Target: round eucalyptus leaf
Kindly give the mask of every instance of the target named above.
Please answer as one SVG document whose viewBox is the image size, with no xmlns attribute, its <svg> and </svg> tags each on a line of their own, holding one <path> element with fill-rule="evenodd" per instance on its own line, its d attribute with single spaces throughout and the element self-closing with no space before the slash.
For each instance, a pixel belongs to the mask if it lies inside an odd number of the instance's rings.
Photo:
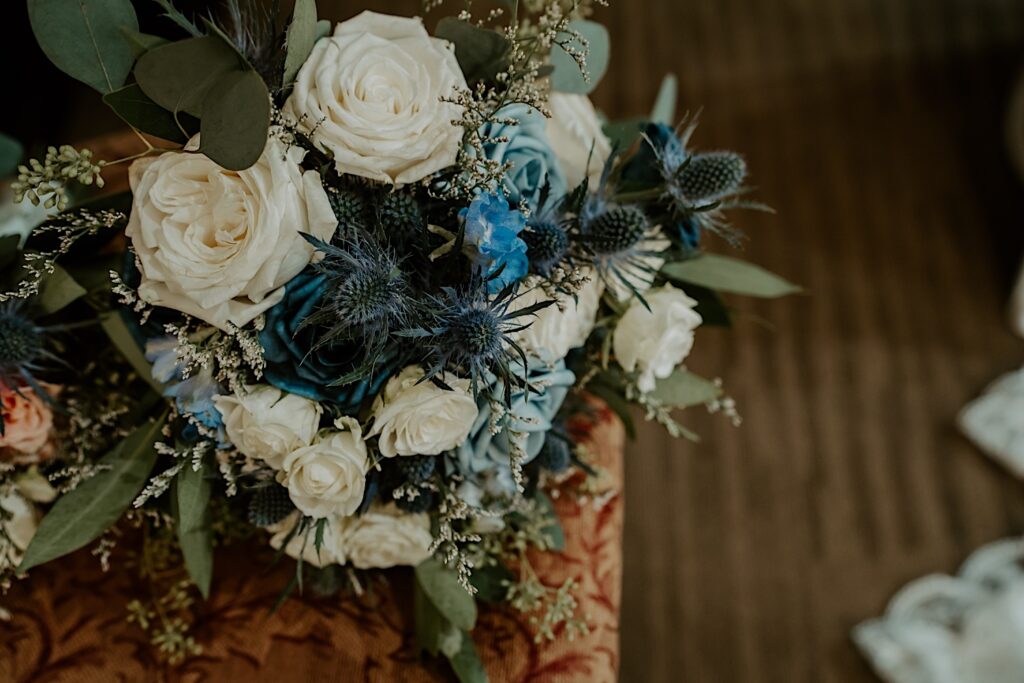
<svg viewBox="0 0 1024 683">
<path fill-rule="evenodd" d="M 140 58 L 134 72 L 139 85 L 146 96 L 165 109 L 172 112 L 184 111 L 194 116 L 201 116 L 203 104 L 207 94 L 219 78 L 230 72 L 240 72 L 244 66 L 234 49 L 217 36 L 204 36 L 174 42 L 151 49 Z"/>
<path fill-rule="evenodd" d="M 610 58 L 610 38 L 607 29 L 602 25 L 592 21 L 582 20 L 571 22 L 570 28 L 585 40 L 588 48 L 586 59 L 586 75 L 581 71 L 576 61 L 559 45 L 552 46 L 551 63 L 554 69 L 551 75 L 551 86 L 556 91 L 574 94 L 588 94 L 595 89 L 607 71 Z M 578 51 L 584 51 L 584 46 L 577 37 L 567 34 L 563 36 L 568 42 L 568 46 Z"/>
<path fill-rule="evenodd" d="M 270 98 L 266 85 L 255 71 L 233 71 L 222 75 L 213 85 L 204 101 L 200 129 L 200 151 L 228 170 L 243 170 L 253 165 L 260 157 L 266 145 L 270 120 Z"/>
</svg>

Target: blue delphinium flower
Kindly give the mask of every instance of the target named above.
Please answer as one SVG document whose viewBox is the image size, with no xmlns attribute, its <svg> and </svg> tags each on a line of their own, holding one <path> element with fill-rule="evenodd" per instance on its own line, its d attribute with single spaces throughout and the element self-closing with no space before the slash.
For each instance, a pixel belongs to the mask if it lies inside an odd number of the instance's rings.
<svg viewBox="0 0 1024 683">
<path fill-rule="evenodd" d="M 459 213 L 464 223 L 464 242 L 471 258 L 480 269 L 490 292 L 495 293 L 526 275 L 529 265 L 526 242 L 519 236 L 526 226 L 526 215 L 510 208 L 508 202 L 497 194 L 482 194 Z"/>
<path fill-rule="evenodd" d="M 173 337 L 168 336 L 148 340 L 145 347 L 145 358 L 153 364 L 151 372 L 154 379 L 165 385 L 163 396 L 174 399 L 177 409 L 183 414 L 190 415 L 200 424 L 215 433 L 218 442 L 222 444 L 227 443 L 221 415 L 214 405 L 214 397 L 223 393 L 222 388 L 213 378 L 211 369 L 205 368 L 183 380 L 182 369 L 177 358 L 177 340 Z M 195 427 L 190 424 L 181 435 L 187 440 L 194 441 L 199 437 Z"/>
<path fill-rule="evenodd" d="M 533 460 L 540 452 L 553 425 L 553 421 L 575 380 L 575 376 L 560 360 L 553 364 L 531 363 L 525 379 L 529 388 L 520 386 L 513 389 L 508 412 L 499 422 L 502 431 L 492 435 L 490 424 L 492 418 L 491 399 L 506 392 L 502 379 L 494 378 L 490 390 L 482 393 L 478 400 L 479 414 L 468 439 L 452 456 L 460 472 L 474 478 L 494 470 L 502 472 L 510 471 L 510 459 L 513 442 L 526 453 L 523 465 Z M 520 377 L 524 374 L 521 363 L 514 369 Z M 511 484 L 511 476 L 498 478 Z"/>
<path fill-rule="evenodd" d="M 515 206 L 525 201 L 534 212 L 542 210 L 545 197 L 559 200 L 568 190 L 567 182 L 547 136 L 547 119 L 540 111 L 521 103 L 506 106 L 496 113 L 497 121 L 486 124 L 481 130 L 481 137 L 485 140 L 484 149 L 488 159 L 511 166 L 505 176 L 502 189 L 510 202 Z"/>
<path fill-rule="evenodd" d="M 322 309 L 324 298 L 330 296 L 330 277 L 309 267 L 287 284 L 283 300 L 267 311 L 264 329 L 259 333 L 266 363 L 264 377 L 269 383 L 285 391 L 315 400 L 334 403 L 342 412 L 353 414 L 367 397 L 375 395 L 400 360 L 392 349 L 379 354 L 368 376 L 350 383 L 338 383 L 354 372 L 363 361 L 364 349 L 359 340 L 336 339 L 321 343 L 328 331 L 321 324 L 308 324 L 304 322 Z"/>
</svg>

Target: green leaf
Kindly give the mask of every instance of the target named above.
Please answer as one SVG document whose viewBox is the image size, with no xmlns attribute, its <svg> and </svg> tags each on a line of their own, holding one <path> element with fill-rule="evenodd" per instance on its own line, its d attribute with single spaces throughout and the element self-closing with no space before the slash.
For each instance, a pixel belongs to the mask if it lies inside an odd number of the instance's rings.
<svg viewBox="0 0 1024 683">
<path fill-rule="evenodd" d="M 177 116 L 150 99 L 136 82 L 103 96 L 103 101 L 126 123 L 142 132 L 176 143 L 185 143 L 199 128 L 199 122 L 193 117 L 183 112 Z"/>
<path fill-rule="evenodd" d="M 439 22 L 434 35 L 454 44 L 456 57 L 468 83 L 472 85 L 478 82 L 493 80 L 498 73 L 507 68 L 511 45 L 505 36 L 493 30 L 485 29 L 451 17 L 446 17 Z"/>
<path fill-rule="evenodd" d="M 230 72 L 243 70 L 244 66 L 233 47 L 217 36 L 204 36 L 170 43 L 150 50 L 140 58 L 134 72 L 139 85 L 145 94 L 164 109 L 175 113 L 183 111 L 195 116 L 201 116 L 203 104 L 207 94 L 219 78 Z"/>
<path fill-rule="evenodd" d="M 28 0 L 28 13 L 33 32 L 42 50 L 55 65 L 70 76 L 104 93 L 108 93 L 123 85 L 135 60 L 133 50 L 122 30 L 138 31 L 138 21 L 130 0 Z"/>
<path fill-rule="evenodd" d="M 678 81 L 675 75 L 671 74 L 665 76 L 661 85 L 651 113 L 650 120 L 655 123 L 660 123 L 668 125 L 673 125 L 675 120 L 678 97 Z"/>
<path fill-rule="evenodd" d="M 140 377 L 150 385 L 158 394 L 162 395 L 166 387 L 152 377 L 152 366 L 146 359 L 143 352 L 119 312 L 115 310 L 101 315 L 100 320 L 101 326 L 113 344 L 121 353 Z"/>
<path fill-rule="evenodd" d="M 436 560 L 430 559 L 415 567 L 417 581 L 426 595 L 441 614 L 454 625 L 464 630 L 472 630 L 477 617 L 477 609 L 474 599 L 459 582 L 455 573 Z"/>
<path fill-rule="evenodd" d="M 565 538 L 559 517 L 558 517 L 550 497 L 539 489 L 534 496 L 549 518 L 550 522 L 541 532 L 548 538 L 551 548 L 556 551 L 562 551 L 565 547 Z"/>
<path fill-rule="evenodd" d="M 324 19 L 325 20 L 318 20 L 316 24 L 316 40 L 319 40 L 330 35 L 332 27 L 332 23 L 328 20 Z"/>
<path fill-rule="evenodd" d="M 61 497 L 42 521 L 28 548 L 18 569 L 18 574 L 23 574 L 31 568 L 78 550 L 97 538 L 107 529 L 116 523 L 145 484 L 158 457 L 153 445 L 159 437 L 166 417 L 166 411 L 161 417 L 139 426 L 118 445 L 100 460 L 99 464 L 109 468 L 101 471 Z"/>
<path fill-rule="evenodd" d="M 444 618 L 426 595 L 417 581 L 414 585 L 414 600 L 415 636 L 417 648 L 422 652 L 426 652 L 435 657 L 439 651 L 441 634 L 444 624 Z"/>
<path fill-rule="evenodd" d="M 619 150 L 626 150 L 632 147 L 640 138 L 647 121 L 637 118 L 622 121 L 606 124 L 603 128 L 613 147 Z"/>
<path fill-rule="evenodd" d="M 0 270 L 5 269 L 15 261 L 21 254 L 20 247 L 22 239 L 21 235 L 7 235 L 0 238 Z"/>
<path fill-rule="evenodd" d="M 255 71 L 233 71 L 222 75 L 209 92 L 203 106 L 203 115 L 201 121 L 201 151 L 221 166 L 230 170 L 243 170 L 253 165 L 260 157 L 266 145 L 270 120 L 270 97 L 265 84 Z"/>
<path fill-rule="evenodd" d="M 705 404 L 718 398 L 723 394 L 719 386 L 684 369 L 678 369 L 668 378 L 658 380 L 655 389 L 650 396 L 659 401 L 664 405 L 676 408 L 684 408 L 692 406 Z"/>
<path fill-rule="evenodd" d="M 162 37 L 142 32 L 125 27 L 122 27 L 122 31 L 136 59 L 140 58 L 145 53 L 155 48 L 168 43 L 168 41 Z"/>
<path fill-rule="evenodd" d="M 41 284 L 38 300 L 39 308 L 44 315 L 56 313 L 88 292 L 63 268 L 55 264 L 53 273 L 47 276 Z"/>
<path fill-rule="evenodd" d="M 460 651 L 448 659 L 457 678 L 460 683 L 487 683 L 488 677 L 469 633 L 463 633 Z"/>
<path fill-rule="evenodd" d="M 16 140 L 6 135 L 0 133 L 0 178 L 6 178 L 14 173 L 23 156 L 24 152 L 22 145 Z"/>
<path fill-rule="evenodd" d="M 318 37 L 318 24 L 315 0 L 296 0 L 291 22 L 287 30 L 286 53 L 284 71 L 283 84 L 285 88 L 293 82 L 300 68 L 308 58 Z"/>
<path fill-rule="evenodd" d="M 695 284 L 713 290 L 769 298 L 779 297 L 801 292 L 801 288 L 755 265 L 734 258 L 711 254 L 704 254 L 695 258 L 666 264 L 661 271 L 664 276 L 680 282 Z"/>
<path fill-rule="evenodd" d="M 577 94 L 588 94 L 596 88 L 608 69 L 610 58 L 610 38 L 607 29 L 601 24 L 586 20 L 571 21 L 570 27 L 586 40 L 589 50 L 586 60 L 586 76 L 580 69 L 576 61 L 559 45 L 553 45 L 551 52 L 551 63 L 554 68 L 551 78 L 551 87 L 556 91 Z M 566 34 L 562 36 L 571 48 L 582 52 L 583 46 L 579 39 Z"/>
<path fill-rule="evenodd" d="M 628 437 L 632 439 L 636 437 L 636 428 L 634 423 L 631 404 L 624 397 L 621 390 L 616 386 L 595 378 L 587 387 L 587 391 L 603 400 L 614 413 L 619 417 L 623 424 Z"/>
<path fill-rule="evenodd" d="M 508 594 L 508 583 L 514 582 L 514 576 L 510 569 L 502 563 L 495 565 L 488 565 L 474 569 L 470 579 L 471 584 L 477 589 L 476 600 L 492 604 L 499 604 L 504 602 Z"/>
<path fill-rule="evenodd" d="M 205 599 L 208 595 L 212 578 L 213 558 L 213 539 L 209 509 L 209 502 L 212 488 L 210 478 L 212 474 L 209 464 L 204 461 L 199 470 L 193 470 L 191 464 L 186 464 L 175 478 L 175 490 L 173 511 L 175 515 L 178 538 L 189 574 Z"/>
</svg>

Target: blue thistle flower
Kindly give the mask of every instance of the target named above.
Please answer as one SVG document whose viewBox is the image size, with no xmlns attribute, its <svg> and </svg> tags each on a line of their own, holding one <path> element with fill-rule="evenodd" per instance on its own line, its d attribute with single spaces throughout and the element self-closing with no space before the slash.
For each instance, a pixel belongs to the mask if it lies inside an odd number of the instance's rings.
<svg viewBox="0 0 1024 683">
<path fill-rule="evenodd" d="M 565 260 L 569 252 L 570 242 L 567 232 L 556 222 L 552 220 L 541 220 L 535 223 L 531 222 L 523 235 L 523 239 L 527 246 L 527 253 L 530 269 L 543 276 L 548 276 L 554 268 Z"/>
<path fill-rule="evenodd" d="M 50 332 L 66 328 L 60 326 L 48 327 L 39 326 L 23 312 L 23 307 L 19 302 L 9 301 L 0 305 L 0 385 L 11 388 L 28 385 L 40 398 L 53 403 L 50 393 L 40 386 L 35 374 L 46 369 L 50 365 L 64 365 L 63 361 L 46 348 L 47 336 Z M 0 434 L 2 434 L 2 420 L 0 420 Z"/>
</svg>

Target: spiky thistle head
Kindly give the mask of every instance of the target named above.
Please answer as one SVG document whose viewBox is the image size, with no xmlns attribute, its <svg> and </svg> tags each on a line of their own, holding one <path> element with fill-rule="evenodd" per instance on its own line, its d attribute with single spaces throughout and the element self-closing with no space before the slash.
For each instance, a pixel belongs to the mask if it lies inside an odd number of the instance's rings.
<svg viewBox="0 0 1024 683">
<path fill-rule="evenodd" d="M 645 212 L 637 206 L 608 205 L 594 216 L 584 221 L 582 228 L 582 240 L 589 250 L 599 257 L 605 257 L 626 252 L 640 243 L 651 228 L 650 222 Z"/>
<path fill-rule="evenodd" d="M 54 358 L 45 347 L 45 330 L 37 325 L 28 317 L 23 314 L 21 307 L 10 301 L 0 307 L 0 382 L 7 386 L 15 386 L 26 383 L 35 385 L 32 373 L 41 369 L 40 361 Z"/>
<path fill-rule="evenodd" d="M 739 191 L 746 177 L 747 169 L 744 159 L 738 153 L 727 151 L 693 154 L 675 173 L 675 188 L 689 202 L 695 204 L 714 202 Z"/>
<path fill-rule="evenodd" d="M 568 233 L 556 222 L 551 220 L 544 220 L 529 225 L 523 234 L 523 238 L 527 246 L 527 255 L 531 269 L 542 275 L 548 275 L 552 269 L 564 260 L 567 255 L 570 245 Z"/>
<path fill-rule="evenodd" d="M 334 214 L 337 219 L 343 235 L 354 229 L 366 228 L 369 222 L 370 210 L 364 194 L 350 189 L 333 189 L 328 190 L 328 199 Z"/>
<path fill-rule="evenodd" d="M 303 321 L 302 327 L 316 326 L 318 336 L 314 349 L 338 343 L 360 341 L 366 352 L 366 361 L 373 361 L 382 351 L 390 335 L 405 326 L 411 303 L 410 287 L 396 256 L 365 234 L 358 234 L 335 245 L 329 245 L 311 237 L 305 236 L 325 257 L 313 267 L 328 278 L 326 290 L 319 309 Z"/>
<path fill-rule="evenodd" d="M 385 193 L 381 198 L 378 207 L 378 221 L 382 234 L 393 244 L 404 244 L 421 239 L 424 235 L 426 223 L 422 208 L 416 198 L 408 192 L 393 191 Z"/>
</svg>

